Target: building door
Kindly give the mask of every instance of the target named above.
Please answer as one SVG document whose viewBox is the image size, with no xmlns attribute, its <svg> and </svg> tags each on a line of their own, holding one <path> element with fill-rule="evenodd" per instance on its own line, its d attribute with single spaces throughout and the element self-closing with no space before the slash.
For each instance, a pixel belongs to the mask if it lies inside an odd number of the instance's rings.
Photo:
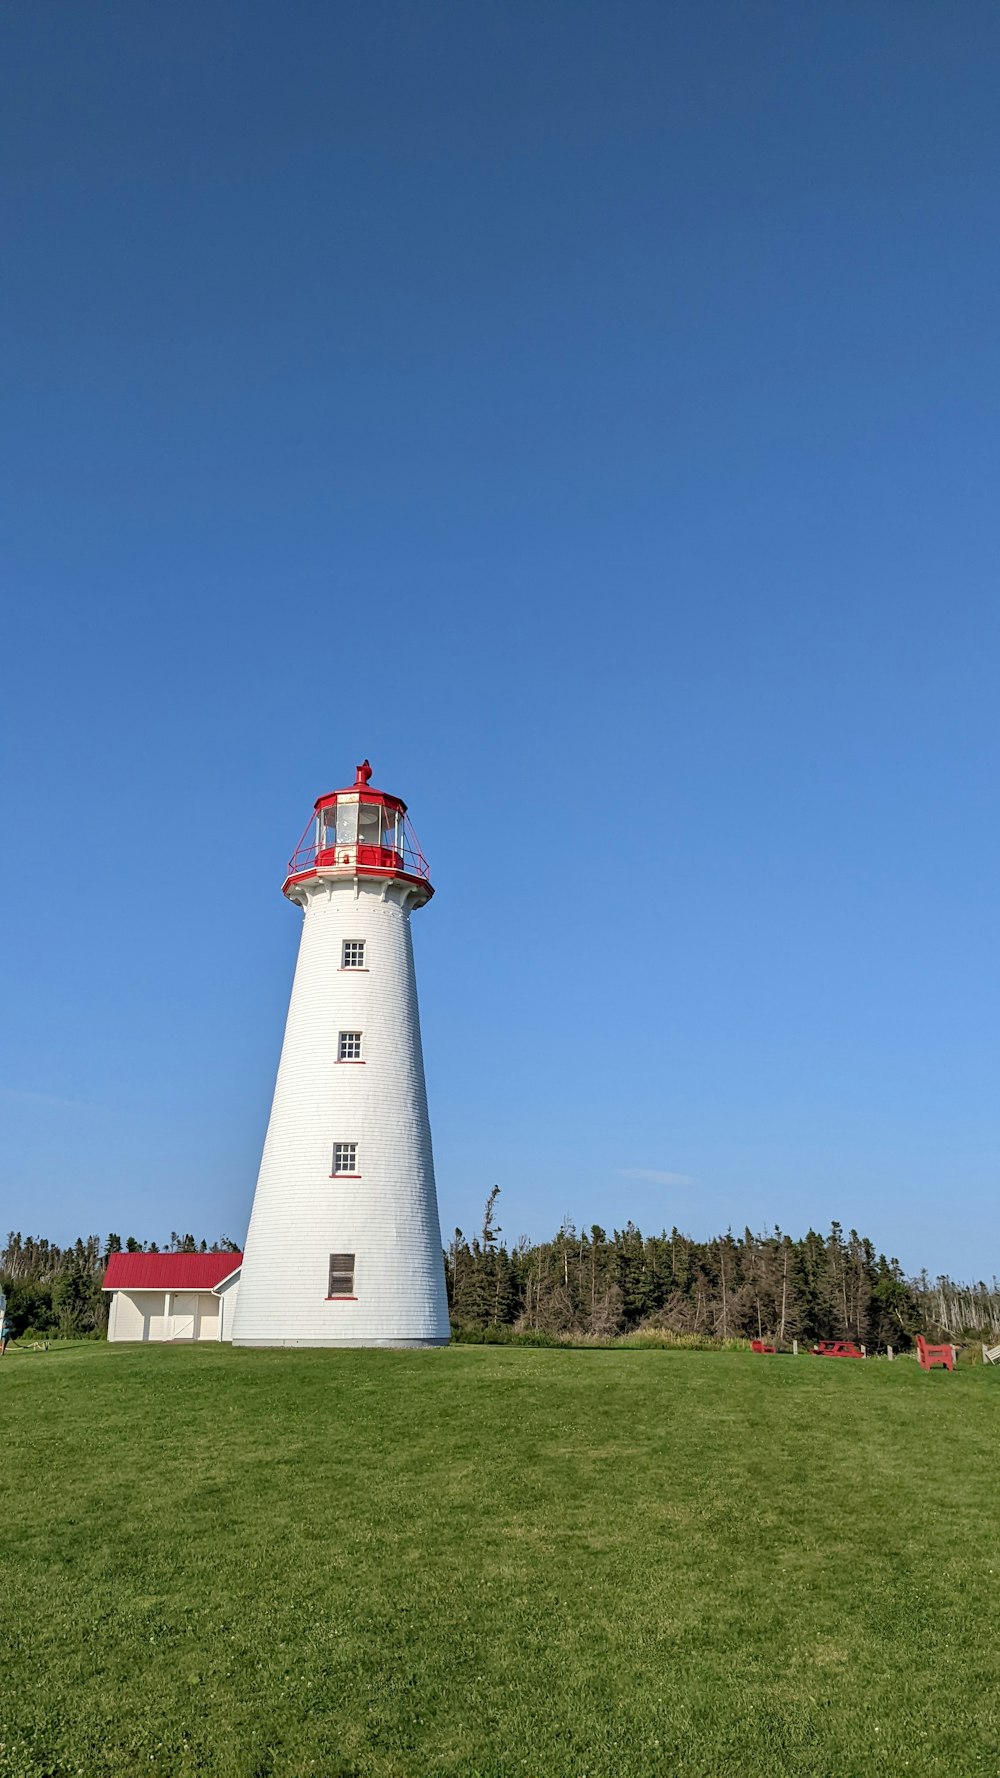
<svg viewBox="0 0 1000 1778">
<path fill-rule="evenodd" d="M 197 1339 L 198 1317 L 198 1297 L 196 1293 L 175 1293 L 173 1300 L 173 1330 L 172 1337 L 174 1341 Z"/>
</svg>

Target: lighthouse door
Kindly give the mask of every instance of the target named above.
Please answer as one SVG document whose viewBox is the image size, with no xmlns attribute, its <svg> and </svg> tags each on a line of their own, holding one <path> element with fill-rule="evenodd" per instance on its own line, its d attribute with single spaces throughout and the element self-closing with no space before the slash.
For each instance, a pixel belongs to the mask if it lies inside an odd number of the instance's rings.
<svg viewBox="0 0 1000 1778">
<path fill-rule="evenodd" d="M 196 1293 L 177 1293 L 173 1300 L 173 1340 L 195 1340 L 197 1335 L 198 1299 Z"/>
</svg>

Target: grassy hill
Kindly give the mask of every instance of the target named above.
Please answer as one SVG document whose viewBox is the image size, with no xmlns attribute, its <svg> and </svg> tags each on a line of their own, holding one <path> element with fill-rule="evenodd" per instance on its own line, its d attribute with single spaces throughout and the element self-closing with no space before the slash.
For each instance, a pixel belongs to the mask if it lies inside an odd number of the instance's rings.
<svg viewBox="0 0 1000 1778">
<path fill-rule="evenodd" d="M 215 1775 L 230 1778 L 712 1778 L 993 1777 L 1000 1768 L 996 1603 L 1000 1578 L 996 1507 L 1000 1371 L 921 1374 L 915 1364 L 753 1358 L 743 1354 L 457 1348 L 428 1354 L 279 1352 L 87 1346 L 6 1357 L 0 1366 L 3 1468 L 0 1778 Z"/>
</svg>

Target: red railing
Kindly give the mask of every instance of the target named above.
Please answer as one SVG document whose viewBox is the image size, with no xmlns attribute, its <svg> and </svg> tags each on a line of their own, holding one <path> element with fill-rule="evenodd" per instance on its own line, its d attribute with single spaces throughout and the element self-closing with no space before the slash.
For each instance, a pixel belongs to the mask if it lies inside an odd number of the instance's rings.
<svg viewBox="0 0 1000 1778">
<path fill-rule="evenodd" d="M 288 862 L 287 876 L 295 876 L 315 868 L 338 867 L 349 869 L 399 872 L 429 882 L 429 867 L 408 819 L 403 822 L 403 839 L 401 847 L 377 846 L 366 844 L 319 844 L 317 840 L 317 824 L 314 817 L 308 824 L 296 849 Z"/>
</svg>

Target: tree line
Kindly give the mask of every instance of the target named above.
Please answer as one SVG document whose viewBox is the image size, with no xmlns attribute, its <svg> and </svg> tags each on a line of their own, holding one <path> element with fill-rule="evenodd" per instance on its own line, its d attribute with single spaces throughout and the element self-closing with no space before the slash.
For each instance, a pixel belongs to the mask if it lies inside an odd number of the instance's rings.
<svg viewBox="0 0 1000 1778">
<path fill-rule="evenodd" d="M 445 1254 L 449 1310 L 458 1338 L 538 1337 L 600 1339 L 647 1331 L 721 1341 L 760 1338 L 775 1344 L 851 1338 L 873 1350 L 908 1347 L 919 1333 L 955 1340 L 1000 1341 L 1000 1287 L 996 1281 L 960 1285 L 946 1276 L 907 1276 L 897 1260 L 878 1252 L 869 1239 L 834 1222 L 825 1236 L 812 1230 L 795 1239 L 778 1229 L 762 1234 L 728 1232 L 699 1242 L 675 1229 L 645 1235 L 631 1222 L 609 1234 L 598 1225 L 579 1231 L 568 1219 L 550 1241 L 505 1243 L 497 1220 L 499 1187 L 487 1198 L 481 1229 L 470 1240 L 457 1228 Z M 14 1335 L 104 1336 L 109 1302 L 100 1289 L 108 1258 L 113 1252 L 238 1252 L 228 1236 L 209 1243 L 175 1231 L 163 1245 L 129 1236 L 88 1236 L 63 1248 L 43 1238 L 11 1232 L 0 1254 L 0 1283 L 6 1292 Z"/>
<path fill-rule="evenodd" d="M 504 1244 L 497 1221 L 498 1187 L 487 1198 L 481 1231 L 470 1240 L 457 1228 L 445 1254 L 451 1323 L 460 1337 L 536 1333 L 562 1338 L 605 1338 L 649 1330 L 721 1341 L 759 1338 L 774 1344 L 848 1338 L 875 1350 L 908 1348 L 918 1334 L 1000 1341 L 1000 1287 L 997 1282 L 960 1285 L 945 1276 L 907 1278 L 898 1260 L 879 1253 L 869 1239 L 834 1222 L 826 1236 L 813 1230 L 796 1239 L 782 1232 L 725 1234 L 698 1242 L 675 1228 L 646 1236 L 631 1222 L 609 1234 L 598 1225 L 580 1231 L 568 1220 L 548 1242 Z"/>
</svg>

